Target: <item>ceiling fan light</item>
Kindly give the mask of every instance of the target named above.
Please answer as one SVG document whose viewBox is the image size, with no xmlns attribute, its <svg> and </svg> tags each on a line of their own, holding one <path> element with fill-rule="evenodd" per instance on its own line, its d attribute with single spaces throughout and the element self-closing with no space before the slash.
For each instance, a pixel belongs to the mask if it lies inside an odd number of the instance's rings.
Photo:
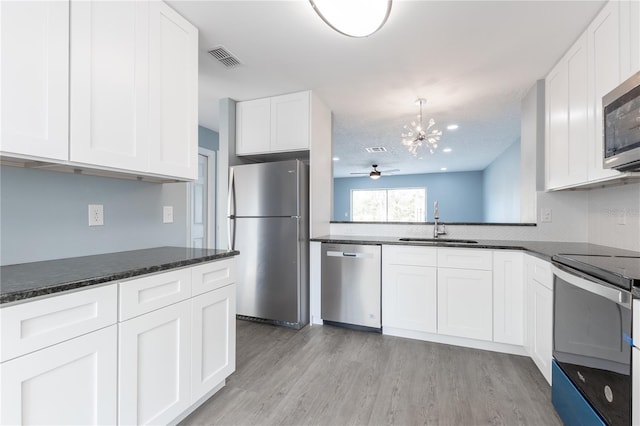
<svg viewBox="0 0 640 426">
<path fill-rule="evenodd" d="M 369 175 L 370 178 L 374 180 L 376 180 L 380 178 L 381 177 L 381 173 L 378 171 L 371 171 Z"/>
<path fill-rule="evenodd" d="M 341 34 L 353 37 L 366 37 L 378 31 L 385 23 L 390 13 L 392 2 L 391 0 L 309 0 L 311 5 L 318 15 L 332 28 Z"/>
</svg>

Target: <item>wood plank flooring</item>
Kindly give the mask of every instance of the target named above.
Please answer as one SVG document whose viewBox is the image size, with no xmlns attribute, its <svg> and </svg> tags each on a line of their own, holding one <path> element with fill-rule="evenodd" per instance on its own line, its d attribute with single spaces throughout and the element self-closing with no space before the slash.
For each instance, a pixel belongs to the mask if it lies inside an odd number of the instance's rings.
<svg viewBox="0 0 640 426">
<path fill-rule="evenodd" d="M 227 379 L 227 385 L 202 406 L 183 421 L 181 425 L 413 425 L 422 424 L 445 425 L 562 425 L 550 401 L 550 387 L 529 358 L 394 337 L 330 326 L 308 326 L 299 331 L 246 321 L 237 321 L 237 357 L 236 372 Z"/>
</svg>

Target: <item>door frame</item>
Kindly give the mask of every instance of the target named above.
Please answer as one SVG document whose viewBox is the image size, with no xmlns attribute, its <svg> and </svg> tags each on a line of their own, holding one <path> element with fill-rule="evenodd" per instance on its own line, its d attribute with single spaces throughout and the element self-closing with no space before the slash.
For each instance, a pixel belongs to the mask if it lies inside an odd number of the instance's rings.
<svg viewBox="0 0 640 426">
<path fill-rule="evenodd" d="M 217 180 L 215 173 L 217 165 L 217 152 L 206 148 L 198 147 L 198 155 L 202 155 L 208 158 L 207 165 L 208 165 L 207 176 L 207 202 L 206 207 L 207 211 L 206 216 L 206 243 L 204 248 L 215 248 L 217 220 L 216 213 L 216 200 L 218 189 L 216 185 Z M 187 231 L 187 246 L 191 247 L 192 216 L 193 214 L 193 189 L 194 181 L 188 184 L 187 196 L 188 200 Z"/>
</svg>

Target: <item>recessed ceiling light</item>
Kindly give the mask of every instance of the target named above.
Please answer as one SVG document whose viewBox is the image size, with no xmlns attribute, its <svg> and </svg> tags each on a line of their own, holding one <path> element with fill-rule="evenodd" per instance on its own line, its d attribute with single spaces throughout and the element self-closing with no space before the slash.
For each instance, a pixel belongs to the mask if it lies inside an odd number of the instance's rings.
<svg viewBox="0 0 640 426">
<path fill-rule="evenodd" d="M 448 169 L 445 167 L 440 168 L 441 171 L 445 171 Z"/>
<path fill-rule="evenodd" d="M 338 157 L 333 157 L 333 159 L 332 157 L 333 161 L 338 161 L 341 159 Z"/>
<path fill-rule="evenodd" d="M 450 124 L 452 125 L 448 125 L 447 128 L 449 130 L 454 130 L 458 129 L 459 126 L 456 124 Z"/>
<path fill-rule="evenodd" d="M 445 153 L 449 153 L 452 152 L 452 148 L 444 148 L 442 151 Z"/>
</svg>

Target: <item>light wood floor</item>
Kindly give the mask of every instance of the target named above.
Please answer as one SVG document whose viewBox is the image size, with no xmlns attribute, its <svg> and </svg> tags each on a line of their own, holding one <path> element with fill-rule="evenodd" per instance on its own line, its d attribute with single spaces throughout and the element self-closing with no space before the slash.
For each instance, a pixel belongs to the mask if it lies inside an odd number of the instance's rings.
<svg viewBox="0 0 640 426">
<path fill-rule="evenodd" d="M 550 388 L 531 360 L 524 357 L 399 338 L 329 326 L 306 327 L 300 331 L 245 321 L 237 321 L 237 357 L 236 372 L 227 379 L 227 385 L 184 421 L 184 425 L 413 425 L 421 424 L 448 425 L 562 425 L 550 402 Z"/>
</svg>

